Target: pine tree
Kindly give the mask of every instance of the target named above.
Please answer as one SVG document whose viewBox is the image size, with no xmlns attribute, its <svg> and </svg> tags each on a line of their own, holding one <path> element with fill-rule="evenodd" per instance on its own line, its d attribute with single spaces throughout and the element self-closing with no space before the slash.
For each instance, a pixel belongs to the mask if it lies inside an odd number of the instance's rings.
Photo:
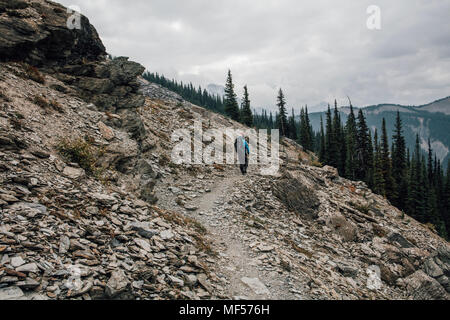
<svg viewBox="0 0 450 320">
<path fill-rule="evenodd" d="M 292 114 L 288 121 L 288 137 L 295 141 L 296 140 L 298 139 L 297 130 L 297 125 L 296 125 L 294 109 L 292 107 Z"/>
<path fill-rule="evenodd" d="M 445 185 L 443 192 L 443 200 L 444 198 L 443 205 L 444 203 L 443 219 L 446 226 L 447 235 L 450 236 L 450 161 L 449 159 L 447 166 L 446 178 Z"/>
<path fill-rule="evenodd" d="M 331 127 L 329 157 L 330 155 L 330 165 L 338 169 L 339 174 L 342 176 L 344 175 L 344 170 L 345 170 L 343 161 L 342 152 L 342 143 L 343 137 L 341 133 L 341 124 L 339 112 L 337 108 L 337 101 L 335 100 L 334 114 Z"/>
<path fill-rule="evenodd" d="M 386 128 L 386 121 L 383 117 L 382 127 L 381 148 L 381 152 L 382 164 L 384 184 L 385 196 L 390 200 L 395 199 L 395 190 L 394 181 L 392 175 L 392 166 L 391 162 L 387 131 Z"/>
<path fill-rule="evenodd" d="M 433 153 L 431 145 L 430 139 L 428 139 L 428 153 L 427 172 L 427 176 L 429 184 L 429 186 L 433 185 Z"/>
<path fill-rule="evenodd" d="M 300 129 L 299 142 L 302 147 L 307 150 L 309 149 L 309 132 L 306 121 L 305 112 L 303 108 L 301 108 L 300 117 Z"/>
<path fill-rule="evenodd" d="M 237 101 L 237 97 L 234 91 L 234 84 L 233 84 L 231 71 L 229 69 L 228 74 L 228 76 L 226 81 L 225 90 L 225 102 L 224 100 L 226 114 L 232 119 L 236 121 L 239 121 L 239 107 Z"/>
<path fill-rule="evenodd" d="M 375 150 L 374 157 L 374 163 L 373 168 L 374 166 L 373 181 L 373 191 L 378 194 L 383 195 L 385 195 L 385 186 L 383 172 L 382 158 L 381 153 L 381 149 L 380 145 L 378 141 L 378 134 L 376 129 L 375 128 L 374 141 Z"/>
<path fill-rule="evenodd" d="M 335 99 L 335 104 L 333 122 L 333 133 L 335 141 L 334 140 L 335 147 L 334 145 L 335 156 L 334 165 L 338 170 L 338 171 L 341 176 L 345 176 L 346 154 L 346 144 L 345 133 L 344 135 L 345 130 L 343 127 L 337 105 L 337 101 Z"/>
<path fill-rule="evenodd" d="M 314 135 L 312 126 L 309 118 L 308 107 L 306 104 L 305 109 L 305 125 L 308 132 L 307 131 L 308 136 L 307 149 L 312 151 L 314 148 L 313 149 L 314 143 Z"/>
<path fill-rule="evenodd" d="M 374 151 L 373 147 L 372 136 L 370 130 L 368 132 L 368 147 L 367 152 L 368 150 L 367 170 L 366 177 L 364 180 L 367 184 L 370 189 L 373 189 L 374 183 Z"/>
<path fill-rule="evenodd" d="M 327 150 L 326 152 L 325 136 L 323 124 L 323 119 L 321 115 L 320 120 L 320 147 L 319 156 L 319 160 L 321 163 L 325 163 L 326 155 Z"/>
<path fill-rule="evenodd" d="M 393 139 L 392 166 L 392 174 L 395 181 L 395 185 L 396 189 L 393 195 L 392 201 L 394 205 L 401 209 L 405 209 L 405 203 L 407 196 L 407 192 L 408 188 L 406 178 L 406 164 L 407 166 L 406 157 L 406 144 L 405 139 L 403 135 L 402 123 L 399 110 L 397 113 Z"/>
<path fill-rule="evenodd" d="M 356 154 L 357 160 L 357 179 L 365 181 L 370 185 L 369 181 L 370 181 L 371 170 L 373 163 L 373 154 L 372 143 L 369 130 L 367 124 L 363 111 L 360 108 L 358 113 L 357 134 Z"/>
<path fill-rule="evenodd" d="M 277 121 L 278 129 L 280 130 L 280 134 L 283 136 L 287 136 L 287 121 L 286 104 L 285 97 L 281 88 L 280 87 L 277 99 L 277 104 L 279 111 L 278 118 L 277 116 Z"/>
<path fill-rule="evenodd" d="M 356 121 L 354 112 L 352 104 L 350 102 L 350 111 L 345 128 L 346 150 L 346 162 L 345 169 L 346 177 L 351 180 L 356 180 L 357 162 L 357 157 L 356 152 L 357 144 L 356 140 L 357 134 Z"/>
<path fill-rule="evenodd" d="M 422 222 L 423 222 L 425 208 L 424 197 L 424 177 L 422 167 L 425 167 L 421 160 L 422 156 L 420 150 L 419 137 L 417 134 L 416 139 L 415 150 L 412 157 L 410 174 L 409 181 L 408 201 L 407 206 L 408 212 L 413 218 L 417 219 Z"/>
<path fill-rule="evenodd" d="M 242 123 L 249 127 L 253 127 L 253 117 L 252 110 L 251 110 L 249 97 L 247 85 L 245 85 L 244 88 L 244 94 L 242 102 L 242 107 L 241 116 L 240 118 Z"/>
<path fill-rule="evenodd" d="M 328 105 L 328 110 L 326 116 L 326 137 L 325 141 L 326 149 L 325 163 L 334 167 L 337 168 L 337 152 L 338 152 L 336 144 L 335 134 L 333 128 L 333 123 L 331 113 L 330 105 Z"/>
</svg>

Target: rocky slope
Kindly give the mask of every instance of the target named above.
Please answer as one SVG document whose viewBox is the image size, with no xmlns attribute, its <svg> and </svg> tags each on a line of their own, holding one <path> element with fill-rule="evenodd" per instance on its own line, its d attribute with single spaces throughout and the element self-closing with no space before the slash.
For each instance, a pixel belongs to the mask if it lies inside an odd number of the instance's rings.
<svg viewBox="0 0 450 320">
<path fill-rule="evenodd" d="M 0 59 L 0 169 L 0 299 L 280 299 L 449 299 L 450 246 L 430 230 L 397 210 L 381 197 L 373 194 L 361 183 L 353 183 L 337 176 L 333 167 L 317 168 L 310 165 L 311 157 L 292 141 L 286 140 L 281 149 L 282 168 L 276 177 L 261 175 L 258 166 L 251 166 L 249 176 L 241 177 L 236 166 L 212 165 L 177 165 L 171 162 L 172 134 L 175 129 L 193 129 L 195 120 L 201 120 L 204 128 L 244 128 L 239 124 L 186 102 L 173 93 L 138 77 L 144 68 L 124 58 L 108 60 L 95 30 L 84 17 L 83 31 L 65 31 L 66 9 L 49 1 L 11 1 L 0 1 Z M 381 283 L 374 283 L 373 270 L 380 271 Z M 66 48 L 55 56 L 54 49 L 60 42 Z M 22 47 L 20 61 L 11 56 Z"/>
</svg>

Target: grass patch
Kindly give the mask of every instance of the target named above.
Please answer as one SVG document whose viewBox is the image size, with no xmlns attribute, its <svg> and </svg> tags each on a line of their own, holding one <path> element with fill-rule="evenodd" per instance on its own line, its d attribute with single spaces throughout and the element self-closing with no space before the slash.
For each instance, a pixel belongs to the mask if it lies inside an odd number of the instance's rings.
<svg viewBox="0 0 450 320">
<path fill-rule="evenodd" d="M 311 166 L 322 168 L 324 165 L 320 162 L 319 161 L 314 159 L 314 160 L 311 161 Z"/>
<path fill-rule="evenodd" d="M 57 149 L 60 154 L 67 160 L 71 162 L 77 163 L 82 168 L 89 174 L 99 178 L 104 169 L 100 167 L 97 164 L 99 158 L 103 155 L 103 151 L 96 147 L 92 145 L 92 141 L 89 141 L 89 139 L 78 138 L 72 139 L 66 138 L 62 138 L 57 145 Z"/>
<path fill-rule="evenodd" d="M 55 100 L 49 100 L 46 98 L 42 96 L 38 95 L 36 95 L 33 100 L 33 103 L 46 110 L 47 110 L 51 109 L 61 113 L 65 112 L 64 111 L 60 103 L 59 103 Z"/>
<path fill-rule="evenodd" d="M 196 243 L 196 246 L 202 251 L 212 256 L 217 256 L 217 252 L 213 250 L 210 244 L 204 237 L 207 233 L 207 229 L 200 223 L 194 219 L 190 218 L 191 217 L 186 217 L 173 211 L 163 210 L 155 206 L 151 207 L 159 214 L 165 218 L 168 221 L 181 226 L 186 226 L 194 230 L 197 233 L 192 235 Z"/>
<path fill-rule="evenodd" d="M 362 213 L 368 215 L 369 213 L 370 207 L 369 205 L 365 205 L 352 202 L 349 202 L 350 205 L 357 210 Z"/>
<path fill-rule="evenodd" d="M 24 63 L 22 64 L 24 71 L 23 77 L 27 79 L 30 79 L 41 84 L 45 84 L 45 79 L 44 77 L 37 68 L 28 64 Z"/>
</svg>

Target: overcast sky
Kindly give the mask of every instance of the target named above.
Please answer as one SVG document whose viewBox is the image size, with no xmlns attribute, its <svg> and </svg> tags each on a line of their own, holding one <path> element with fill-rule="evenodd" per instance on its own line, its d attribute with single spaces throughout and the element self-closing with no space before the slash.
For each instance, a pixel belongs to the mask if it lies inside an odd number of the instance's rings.
<svg viewBox="0 0 450 320">
<path fill-rule="evenodd" d="M 414 105 L 423 104 L 450 95 L 450 0 L 348 0 L 344 1 L 328 0 L 226 0 L 176 0 L 60 0 L 66 6 L 77 5 L 96 28 L 109 53 L 118 56 L 125 56 L 144 65 L 148 70 L 184 81 L 192 81 L 195 85 L 224 84 L 228 68 L 232 69 L 237 93 L 241 95 L 243 85 L 248 85 L 253 108 L 275 106 L 277 88 L 283 87 L 289 106 L 297 109 L 304 104 L 313 107 L 324 102 L 332 102 L 336 96 L 340 104 L 346 104 L 346 95 L 350 96 L 354 105 L 361 106 L 382 103 L 394 103 Z M 369 16 L 366 11 L 369 5 L 378 5 L 381 10 L 381 30 L 368 30 L 366 23 Z"/>
</svg>

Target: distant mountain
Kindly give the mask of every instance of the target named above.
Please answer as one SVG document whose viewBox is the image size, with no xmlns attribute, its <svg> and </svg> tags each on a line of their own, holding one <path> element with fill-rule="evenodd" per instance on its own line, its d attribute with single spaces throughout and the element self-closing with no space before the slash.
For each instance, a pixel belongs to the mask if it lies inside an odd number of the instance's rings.
<svg viewBox="0 0 450 320">
<path fill-rule="evenodd" d="M 221 85 L 213 84 L 209 84 L 206 89 L 210 94 L 214 95 L 218 95 L 221 97 L 223 97 L 225 93 L 225 87 Z"/>
<path fill-rule="evenodd" d="M 369 126 L 373 132 L 376 127 L 380 133 L 383 116 L 386 120 L 388 133 L 391 139 L 393 134 L 396 112 L 400 111 L 403 123 L 404 133 L 408 147 L 412 151 L 414 147 L 416 134 L 418 133 L 420 137 L 421 146 L 424 151 L 428 151 L 428 139 L 430 139 L 434 151 L 445 167 L 450 157 L 450 96 L 428 104 L 419 106 L 407 106 L 392 104 L 382 104 L 363 108 Z M 314 130 L 320 130 L 320 116 L 323 116 L 325 126 L 325 112 L 310 113 L 311 122 Z M 346 121 L 350 109 L 348 106 L 339 108 L 343 122 Z M 355 108 L 355 114 L 359 109 Z"/>
</svg>

